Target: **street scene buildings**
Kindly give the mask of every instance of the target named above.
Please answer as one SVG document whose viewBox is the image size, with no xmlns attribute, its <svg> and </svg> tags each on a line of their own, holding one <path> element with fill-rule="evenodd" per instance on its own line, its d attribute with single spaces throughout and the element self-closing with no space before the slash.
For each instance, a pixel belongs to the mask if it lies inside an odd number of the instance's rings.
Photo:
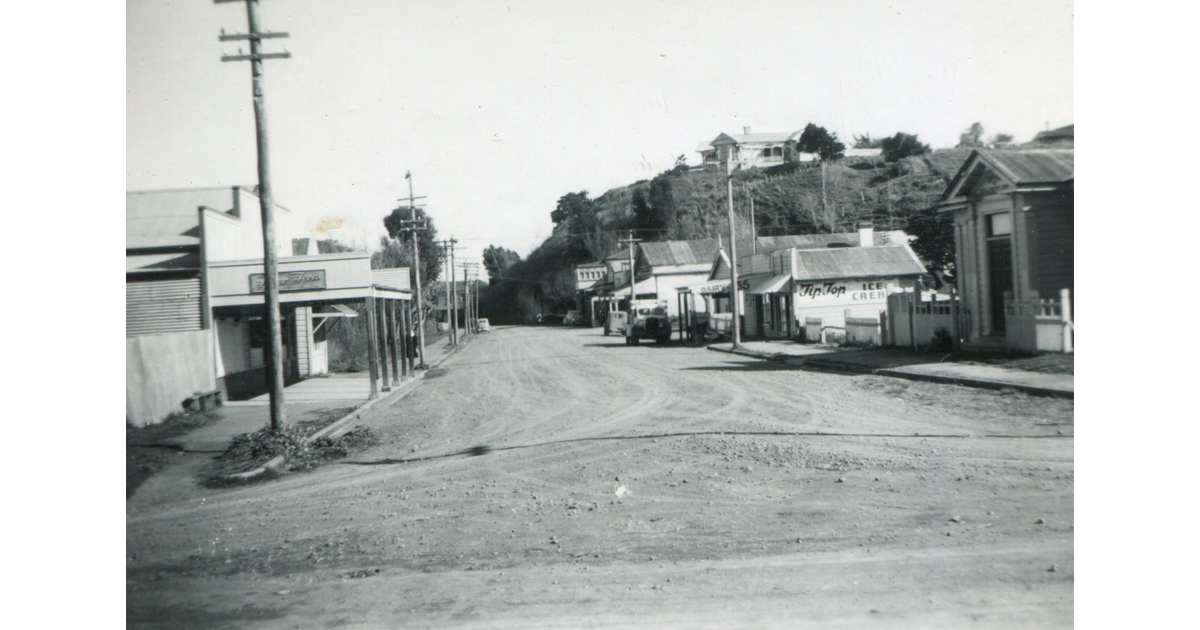
<svg viewBox="0 0 1200 630">
<path fill-rule="evenodd" d="M 1006 85 L 1042 56 L 992 54 L 986 83 L 973 70 L 936 81 L 915 52 L 911 68 L 828 56 L 847 92 L 812 88 L 829 70 L 808 62 L 786 22 L 826 24 L 838 44 L 874 45 L 848 27 L 855 11 L 809 5 L 752 7 L 726 24 L 646 31 L 619 8 L 495 7 L 456 2 L 415 8 L 366 3 L 354 21 L 321 4 L 242 0 L 174 11 L 143 2 L 129 6 L 130 141 L 126 207 L 126 627 L 137 628 L 240 627 L 694 627 L 698 628 L 1074 626 L 1074 176 L 1072 95 L 1005 101 Z M 1044 90 L 1070 83 L 1070 13 L 1026 5 L 1006 10 L 1011 29 L 1065 37 L 1068 63 L 1045 70 Z M 196 62 L 150 29 L 168 19 L 211 33 L 212 54 Z M 938 63 L 963 65 L 977 54 L 922 17 L 916 28 L 948 50 Z M 988 109 L 946 111 L 959 82 L 988 93 Z M 223 123 L 205 112 L 208 91 L 244 106 Z M 333 61 L 350 40 L 375 59 L 352 70 Z M 911 25 L 883 17 L 872 33 L 900 43 Z M 765 48 L 750 55 L 742 38 L 711 35 L 753 26 Z M 914 89 L 884 88 L 884 70 L 916 81 Z M 643 7 L 649 23 L 671 24 L 663 8 Z M 985 34 L 976 45 L 1002 47 L 1012 38 Z M 196 64 L 195 84 L 169 80 Z M 960 21 L 975 14 L 946 4 Z"/>
</svg>

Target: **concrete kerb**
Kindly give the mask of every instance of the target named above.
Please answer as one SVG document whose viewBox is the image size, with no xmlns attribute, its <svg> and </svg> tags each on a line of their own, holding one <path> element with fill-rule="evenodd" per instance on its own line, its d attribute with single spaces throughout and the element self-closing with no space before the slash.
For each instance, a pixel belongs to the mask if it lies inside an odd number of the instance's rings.
<svg viewBox="0 0 1200 630">
<path fill-rule="evenodd" d="M 708 350 L 767 360 L 784 360 L 789 357 L 784 353 L 767 353 L 745 348 L 729 349 L 712 346 L 707 346 Z"/>
<path fill-rule="evenodd" d="M 708 346 L 709 350 L 767 360 L 785 361 L 793 358 L 798 359 L 803 368 L 851 374 L 870 374 L 916 381 L 923 381 L 995 390 L 1010 389 L 1034 395 L 1074 399 L 1074 393 L 1070 390 L 1056 389 L 1003 381 L 995 381 L 965 377 L 917 373 L 894 369 L 874 368 L 850 362 L 843 362 L 831 357 L 792 357 L 784 353 L 768 353 L 744 348 L 732 349 Z"/>
<path fill-rule="evenodd" d="M 1011 389 L 1034 395 L 1064 398 L 1073 400 L 1074 396 L 1073 390 L 1047 388 L 1030 385 L 1007 382 L 941 375 L 925 374 L 889 369 L 879 369 L 872 372 L 877 375 L 917 381 L 924 381 L 996 390 Z"/>
<path fill-rule="evenodd" d="M 311 442 L 324 437 L 337 437 L 349 431 L 352 423 L 362 418 L 370 411 L 380 411 L 387 408 L 413 391 L 424 379 L 429 370 L 434 369 L 462 349 L 471 338 L 467 337 L 463 342 L 455 346 L 425 370 L 397 388 L 383 395 L 368 401 L 341 418 L 305 438 L 305 442 Z M 280 474 L 280 468 L 287 460 L 286 455 L 278 455 L 255 469 L 226 476 L 227 480 L 247 483 L 268 474 Z"/>
</svg>

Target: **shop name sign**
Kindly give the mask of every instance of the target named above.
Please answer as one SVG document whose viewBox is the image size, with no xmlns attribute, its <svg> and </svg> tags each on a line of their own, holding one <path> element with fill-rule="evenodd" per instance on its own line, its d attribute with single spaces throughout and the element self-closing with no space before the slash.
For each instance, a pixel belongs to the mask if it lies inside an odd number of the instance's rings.
<svg viewBox="0 0 1200 630">
<path fill-rule="evenodd" d="M 715 294 L 728 293 L 730 288 L 729 282 L 719 283 L 721 284 L 701 286 L 698 290 L 698 294 Z"/>
<path fill-rule="evenodd" d="M 326 281 L 325 270 L 292 271 L 284 271 L 278 272 L 278 288 L 280 292 L 294 291 L 321 290 L 326 288 Z M 265 274 L 250 274 L 250 287 L 251 293 L 265 293 Z"/>
<path fill-rule="evenodd" d="M 878 280 L 869 281 L 842 281 L 814 283 L 797 283 L 796 290 L 797 308 L 802 307 L 802 302 L 827 304 L 838 303 L 884 302 L 887 298 L 889 282 Z"/>
</svg>

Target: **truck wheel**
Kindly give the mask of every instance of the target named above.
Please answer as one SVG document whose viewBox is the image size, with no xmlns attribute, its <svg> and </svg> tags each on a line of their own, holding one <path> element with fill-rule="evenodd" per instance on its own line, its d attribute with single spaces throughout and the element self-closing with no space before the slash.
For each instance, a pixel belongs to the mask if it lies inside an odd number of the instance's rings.
<svg viewBox="0 0 1200 630">
<path fill-rule="evenodd" d="M 609 336 L 609 331 L 606 326 L 604 330 L 604 335 L 607 336 Z"/>
<path fill-rule="evenodd" d="M 640 341 L 639 337 L 633 336 L 635 337 L 631 337 L 631 344 L 633 345 L 637 345 Z"/>
<path fill-rule="evenodd" d="M 661 337 L 656 340 L 659 345 L 666 345 L 669 341 L 669 337 Z"/>
</svg>

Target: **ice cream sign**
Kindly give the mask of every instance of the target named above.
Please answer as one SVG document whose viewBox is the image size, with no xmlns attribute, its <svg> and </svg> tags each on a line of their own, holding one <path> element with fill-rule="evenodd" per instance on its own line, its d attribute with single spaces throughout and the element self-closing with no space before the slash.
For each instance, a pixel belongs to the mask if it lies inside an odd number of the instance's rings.
<svg viewBox="0 0 1200 630">
<path fill-rule="evenodd" d="M 845 304 L 850 305 L 871 302 L 886 302 L 889 285 L 895 286 L 895 280 L 874 280 L 866 280 L 809 282 L 797 281 L 795 285 L 796 304 L 797 308 L 815 305 Z"/>
</svg>

